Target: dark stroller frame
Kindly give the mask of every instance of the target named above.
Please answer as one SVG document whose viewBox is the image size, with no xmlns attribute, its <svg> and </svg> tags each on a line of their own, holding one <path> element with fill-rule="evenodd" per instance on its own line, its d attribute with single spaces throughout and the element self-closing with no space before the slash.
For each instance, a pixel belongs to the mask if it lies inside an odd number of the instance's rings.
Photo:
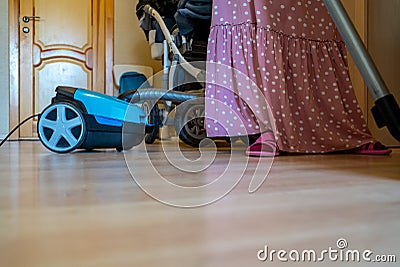
<svg viewBox="0 0 400 267">
<path fill-rule="evenodd" d="M 195 67 L 186 60 L 181 53 L 179 49 L 175 43 L 171 34 L 170 33 L 161 16 L 156 10 L 149 5 L 145 5 L 143 8 L 144 12 L 150 15 L 156 20 L 160 27 L 164 35 L 167 44 L 174 56 L 174 58 L 171 67 L 173 68 L 177 63 L 181 64 L 183 69 L 191 75 L 197 80 L 201 81 L 205 81 L 205 71 L 201 69 Z M 170 78 L 174 74 L 172 70 L 170 73 Z M 173 79 L 169 79 L 170 82 Z"/>
<path fill-rule="evenodd" d="M 201 84 L 205 82 L 206 73 L 204 69 L 198 68 L 186 60 L 174 41 L 172 34 L 166 25 L 162 16 L 153 8 L 149 5 L 145 5 L 142 10 L 155 19 L 159 26 L 164 36 L 164 60 L 163 89 L 158 89 L 146 88 L 128 91 L 118 97 L 132 103 L 137 103 L 143 100 L 146 104 L 146 112 L 150 122 L 154 125 L 154 130 L 148 133 L 145 138 L 146 143 L 153 143 L 157 136 L 159 127 L 166 124 L 168 119 L 168 115 L 173 109 L 173 105 L 176 105 L 174 121 L 175 130 L 181 140 L 185 143 L 191 146 L 198 147 L 201 141 L 206 137 L 204 123 L 204 90 L 195 90 L 183 92 L 173 90 L 176 85 L 174 79 L 179 67 L 193 78 L 192 82 L 197 82 Z M 158 101 L 163 101 L 164 109 L 161 119 L 159 115 L 161 113 L 158 107 Z M 168 56 L 169 52 L 173 53 L 171 61 Z"/>
</svg>

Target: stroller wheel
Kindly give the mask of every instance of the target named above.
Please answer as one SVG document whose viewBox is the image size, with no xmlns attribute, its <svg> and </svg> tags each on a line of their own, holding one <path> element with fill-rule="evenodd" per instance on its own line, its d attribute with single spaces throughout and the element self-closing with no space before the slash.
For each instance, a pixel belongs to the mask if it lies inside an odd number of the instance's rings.
<svg viewBox="0 0 400 267">
<path fill-rule="evenodd" d="M 145 138 L 145 142 L 148 144 L 152 144 L 157 139 L 159 131 L 159 128 L 161 124 L 161 120 L 159 114 L 160 110 L 159 109 L 158 104 L 153 101 L 143 101 L 142 106 L 142 108 L 147 116 L 147 124 L 151 126 L 152 130 L 150 132 L 146 132 Z"/>
<path fill-rule="evenodd" d="M 194 147 L 198 147 L 201 141 L 206 138 L 205 119 L 205 107 L 203 98 L 199 98 L 187 101 L 186 101 L 179 105 L 176 110 L 175 121 L 175 129 L 178 134 L 180 139 L 185 143 L 189 145 Z"/>
<path fill-rule="evenodd" d="M 38 135 L 40 140 L 46 148 L 54 152 L 61 153 L 65 153 L 70 152 L 79 147 L 83 142 L 86 136 L 86 124 L 82 112 L 77 107 L 72 104 L 64 102 L 58 102 L 47 107 L 42 113 L 39 119 L 37 127 L 38 127 Z"/>
</svg>

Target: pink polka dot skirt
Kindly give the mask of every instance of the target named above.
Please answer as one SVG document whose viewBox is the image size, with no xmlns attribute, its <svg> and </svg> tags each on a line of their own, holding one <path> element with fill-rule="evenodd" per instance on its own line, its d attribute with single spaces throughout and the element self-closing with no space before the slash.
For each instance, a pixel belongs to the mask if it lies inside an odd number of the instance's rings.
<svg viewBox="0 0 400 267">
<path fill-rule="evenodd" d="M 209 137 L 226 136 L 237 136 L 254 134 L 270 130 L 274 130 L 279 148 L 284 151 L 303 153 L 324 153 L 351 149 L 374 140 L 369 131 L 353 91 L 348 69 L 346 48 L 324 5 L 322 0 L 245 0 L 241 1 L 213 0 L 213 18 L 208 47 L 206 102 L 206 123 L 207 133 Z"/>
</svg>

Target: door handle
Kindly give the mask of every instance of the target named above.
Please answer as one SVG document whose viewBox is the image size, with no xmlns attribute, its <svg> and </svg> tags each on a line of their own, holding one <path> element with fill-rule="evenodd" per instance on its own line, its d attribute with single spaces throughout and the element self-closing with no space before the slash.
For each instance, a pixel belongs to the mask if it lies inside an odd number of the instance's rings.
<svg viewBox="0 0 400 267">
<path fill-rule="evenodd" d="M 30 20 L 33 20 L 40 19 L 40 16 L 24 16 L 22 19 L 23 22 L 26 23 L 30 22 Z"/>
</svg>

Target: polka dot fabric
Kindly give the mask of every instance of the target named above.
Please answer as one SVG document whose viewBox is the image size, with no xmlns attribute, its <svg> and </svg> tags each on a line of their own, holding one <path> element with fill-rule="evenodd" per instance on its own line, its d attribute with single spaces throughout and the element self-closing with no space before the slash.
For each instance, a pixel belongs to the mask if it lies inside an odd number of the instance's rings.
<svg viewBox="0 0 400 267">
<path fill-rule="evenodd" d="M 368 129 L 355 96 L 349 76 L 346 54 L 346 49 L 322 0 L 303 1 L 297 0 L 253 0 L 237 1 L 213 0 L 213 18 L 208 47 L 206 102 L 206 125 L 208 136 L 233 136 L 259 133 L 272 128 L 276 129 L 275 133 L 279 148 L 284 151 L 302 153 L 324 153 L 351 149 L 374 140 Z"/>
</svg>

